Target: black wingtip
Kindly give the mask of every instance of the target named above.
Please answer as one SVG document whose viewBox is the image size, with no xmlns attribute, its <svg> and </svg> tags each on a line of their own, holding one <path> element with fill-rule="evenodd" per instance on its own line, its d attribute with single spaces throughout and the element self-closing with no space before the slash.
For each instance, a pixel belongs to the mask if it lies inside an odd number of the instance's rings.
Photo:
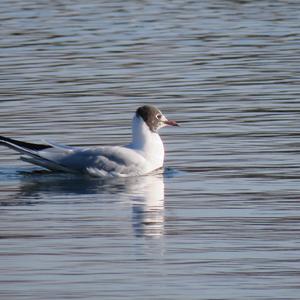
<svg viewBox="0 0 300 300">
<path fill-rule="evenodd" d="M 2 136 L 0 136 L 0 143 L 3 144 L 10 144 L 15 145 L 22 148 L 35 151 L 39 151 L 44 150 L 50 148 L 52 148 L 52 146 L 48 145 L 38 144 L 25 142 L 9 138 Z"/>
</svg>

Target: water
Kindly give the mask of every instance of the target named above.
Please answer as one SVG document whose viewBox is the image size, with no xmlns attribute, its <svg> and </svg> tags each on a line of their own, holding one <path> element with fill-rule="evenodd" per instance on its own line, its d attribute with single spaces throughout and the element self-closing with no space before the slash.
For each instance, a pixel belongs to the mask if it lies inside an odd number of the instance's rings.
<svg viewBox="0 0 300 300">
<path fill-rule="evenodd" d="M 5 300 L 66 299 L 249 299 L 299 299 L 300 251 L 299 129 L 300 97 L 300 3 L 296 1 L 234 1 L 224 0 L 202 1 L 83 1 L 3 0 L 0 4 L 1 35 L 0 48 L 0 108 L 1 134 L 32 141 L 43 139 L 74 145 L 124 144 L 130 139 L 130 120 L 136 108 L 145 103 L 157 105 L 167 116 L 180 122 L 183 127 L 163 129 L 161 133 L 167 150 L 165 174 L 156 174 L 138 178 L 108 180 L 92 179 L 45 172 L 17 160 L 17 155 L 5 148 L 0 148 L 0 297 Z"/>
</svg>

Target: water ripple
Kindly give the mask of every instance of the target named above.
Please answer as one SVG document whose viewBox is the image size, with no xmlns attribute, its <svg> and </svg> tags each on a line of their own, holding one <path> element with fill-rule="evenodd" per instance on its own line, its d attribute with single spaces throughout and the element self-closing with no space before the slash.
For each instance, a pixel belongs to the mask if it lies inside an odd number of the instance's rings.
<svg viewBox="0 0 300 300">
<path fill-rule="evenodd" d="M 2 270 L 0 296 L 4 299 L 51 299 L 58 298 L 107 299 L 257 299 L 299 299 L 299 161 L 299 69 L 299 43 L 300 33 L 299 2 L 291 0 L 281 1 L 216 0 L 210 1 L 99 1 L 93 0 L 81 1 L 3 0 L 0 4 L 1 37 L 0 58 L 0 107 L 1 135 L 35 141 L 43 139 L 74 145 L 125 144 L 130 138 L 130 120 L 137 106 L 146 103 L 158 105 L 167 116 L 180 122 L 181 128 L 162 130 L 166 151 L 166 167 L 164 175 L 156 174 L 133 180 L 108 182 L 42 172 L 17 160 L 17 155 L 1 147 L 0 164 L 0 258 Z"/>
</svg>

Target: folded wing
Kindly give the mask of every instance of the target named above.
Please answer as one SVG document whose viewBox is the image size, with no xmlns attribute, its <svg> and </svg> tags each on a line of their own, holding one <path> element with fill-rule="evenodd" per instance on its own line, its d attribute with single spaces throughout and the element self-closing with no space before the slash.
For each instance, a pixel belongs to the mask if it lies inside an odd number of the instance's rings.
<svg viewBox="0 0 300 300">
<path fill-rule="evenodd" d="M 128 176 L 142 174 L 145 172 L 145 158 L 132 150 L 125 147 L 116 146 L 112 147 L 99 147 L 89 148 L 65 146 L 47 142 L 44 144 L 29 143 L 0 136 L 0 144 L 3 144 L 13 149 L 21 154 L 21 159 L 25 161 L 51 170 L 75 173 L 87 173 L 94 176 Z"/>
</svg>

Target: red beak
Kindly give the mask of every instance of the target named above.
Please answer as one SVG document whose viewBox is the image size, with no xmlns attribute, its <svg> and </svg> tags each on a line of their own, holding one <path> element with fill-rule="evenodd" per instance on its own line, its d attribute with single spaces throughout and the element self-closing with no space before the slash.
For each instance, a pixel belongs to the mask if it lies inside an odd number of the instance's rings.
<svg viewBox="0 0 300 300">
<path fill-rule="evenodd" d="M 166 120 L 168 121 L 164 121 L 164 123 L 170 126 L 179 126 L 179 125 L 176 121 L 170 120 Z"/>
</svg>

